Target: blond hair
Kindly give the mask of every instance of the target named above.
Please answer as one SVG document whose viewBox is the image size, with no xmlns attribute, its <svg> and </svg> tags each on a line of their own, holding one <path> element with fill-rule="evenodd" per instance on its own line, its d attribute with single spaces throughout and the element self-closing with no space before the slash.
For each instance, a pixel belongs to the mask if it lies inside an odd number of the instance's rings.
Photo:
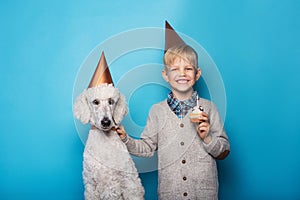
<svg viewBox="0 0 300 200">
<path fill-rule="evenodd" d="M 181 44 L 172 47 L 168 49 L 163 58 L 163 60 L 165 67 L 170 66 L 174 62 L 176 58 L 181 58 L 186 60 L 187 61 L 196 69 L 198 68 L 198 56 L 196 51 L 191 47 L 185 44 Z"/>
</svg>

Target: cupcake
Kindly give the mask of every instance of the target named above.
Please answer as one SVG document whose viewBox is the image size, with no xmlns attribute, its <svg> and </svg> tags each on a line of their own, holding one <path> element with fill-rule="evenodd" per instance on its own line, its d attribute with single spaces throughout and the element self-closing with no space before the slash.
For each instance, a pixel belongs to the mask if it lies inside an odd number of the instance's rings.
<svg viewBox="0 0 300 200">
<path fill-rule="evenodd" d="M 200 116 L 201 116 L 203 111 L 203 107 L 201 106 L 197 106 L 193 108 L 192 107 L 192 111 L 189 116 L 190 117 L 190 121 L 193 122 L 199 122 Z"/>
</svg>

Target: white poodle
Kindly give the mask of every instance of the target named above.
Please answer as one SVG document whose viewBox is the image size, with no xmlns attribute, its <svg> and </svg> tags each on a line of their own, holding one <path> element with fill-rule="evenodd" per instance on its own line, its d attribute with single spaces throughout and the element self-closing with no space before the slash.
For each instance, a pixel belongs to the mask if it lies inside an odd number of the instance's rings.
<svg viewBox="0 0 300 200">
<path fill-rule="evenodd" d="M 83 172 L 83 177 L 85 189 L 84 195 L 86 200 L 104 199 L 109 200 L 121 199 L 136 200 L 144 199 L 144 189 L 138 176 L 138 174 L 133 161 L 129 154 L 125 145 L 120 139 L 116 131 L 112 131 L 113 127 L 117 127 L 123 118 L 127 113 L 127 105 L 124 96 L 111 84 L 102 84 L 102 85 L 85 90 L 77 99 L 74 105 L 74 113 L 76 118 L 80 119 L 83 124 L 90 122 L 93 128 L 90 130 L 84 151 Z"/>
</svg>

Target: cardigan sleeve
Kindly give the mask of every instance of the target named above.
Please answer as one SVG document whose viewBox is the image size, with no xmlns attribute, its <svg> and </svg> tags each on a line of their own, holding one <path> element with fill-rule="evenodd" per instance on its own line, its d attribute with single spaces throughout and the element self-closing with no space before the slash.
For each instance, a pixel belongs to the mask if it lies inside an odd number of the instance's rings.
<svg viewBox="0 0 300 200">
<path fill-rule="evenodd" d="M 209 115 L 210 126 L 210 130 L 208 134 L 212 137 L 211 142 L 207 144 L 203 142 L 205 148 L 207 152 L 215 158 L 220 160 L 226 158 L 230 151 L 230 146 L 227 134 L 226 134 L 223 123 L 218 112 L 217 108 L 214 103 L 211 103 L 211 109 Z"/>
<path fill-rule="evenodd" d="M 151 109 L 149 113 L 146 125 L 141 135 L 141 139 L 134 139 L 129 136 L 128 137 L 127 141 L 125 141 L 128 150 L 132 155 L 146 157 L 152 157 L 157 149 L 157 143 L 158 139 L 157 137 L 159 129 L 159 125 L 161 122 L 159 123 L 159 119 L 157 111 L 158 111 L 157 106 L 154 105 Z"/>
</svg>

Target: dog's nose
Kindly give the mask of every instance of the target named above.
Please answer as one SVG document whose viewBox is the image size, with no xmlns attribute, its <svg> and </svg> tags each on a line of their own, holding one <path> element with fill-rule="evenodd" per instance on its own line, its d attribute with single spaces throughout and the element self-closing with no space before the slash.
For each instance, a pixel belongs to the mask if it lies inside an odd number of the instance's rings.
<svg viewBox="0 0 300 200">
<path fill-rule="evenodd" d="M 101 121 L 101 125 L 105 127 L 106 127 L 110 126 L 111 122 L 109 119 L 110 118 L 104 117 Z"/>
</svg>

